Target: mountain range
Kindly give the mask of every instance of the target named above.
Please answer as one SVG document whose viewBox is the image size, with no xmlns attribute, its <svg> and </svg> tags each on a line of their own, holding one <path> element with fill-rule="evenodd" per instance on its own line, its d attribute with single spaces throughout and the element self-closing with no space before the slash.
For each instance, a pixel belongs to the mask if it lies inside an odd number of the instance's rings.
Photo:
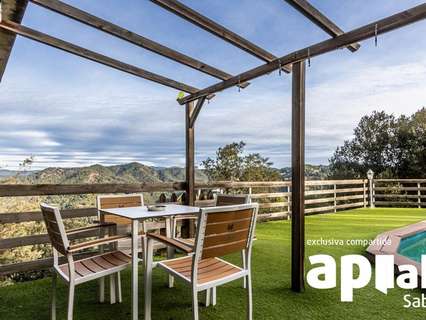
<svg viewBox="0 0 426 320">
<path fill-rule="evenodd" d="M 61 168 L 48 168 L 38 171 L 18 171 L 0 170 L 0 183 L 5 184 L 11 183 L 28 184 L 72 184 L 95 183 L 134 183 L 149 182 L 153 183 L 181 181 L 185 181 L 185 169 L 180 167 L 152 167 L 136 162 L 126 164 L 110 166 L 105 166 L 97 164 L 85 167 Z M 306 165 L 306 175 L 308 179 L 315 180 L 326 179 L 328 175 L 328 167 L 323 165 Z M 208 178 L 202 169 L 196 169 L 196 180 L 200 182 L 207 182 Z M 291 179 L 291 168 L 286 167 L 279 170 L 284 180 Z"/>
<path fill-rule="evenodd" d="M 185 168 L 173 167 L 164 168 L 147 166 L 136 162 L 126 164 L 110 166 L 104 166 L 98 164 L 86 167 L 60 168 L 48 168 L 38 171 L 25 171 L 27 172 L 0 170 L 0 182 L 4 184 L 11 183 L 34 184 L 72 184 L 95 183 L 134 183 L 149 182 L 153 183 L 181 181 L 185 180 Z M 204 182 L 208 180 L 207 176 L 200 170 L 196 170 L 196 177 L 197 181 Z"/>
</svg>

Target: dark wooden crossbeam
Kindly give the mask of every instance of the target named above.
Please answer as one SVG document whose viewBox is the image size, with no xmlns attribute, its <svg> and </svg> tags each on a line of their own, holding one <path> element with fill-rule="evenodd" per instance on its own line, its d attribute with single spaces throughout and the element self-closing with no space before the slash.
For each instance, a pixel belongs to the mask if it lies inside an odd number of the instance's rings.
<svg viewBox="0 0 426 320">
<path fill-rule="evenodd" d="M 0 0 L 0 20 L 7 20 L 15 22 L 20 24 L 23 18 L 28 2 L 27 0 Z M 2 29 L 0 29 L 0 80 L 1 82 L 4 73 L 15 41 L 16 35 L 15 33 Z"/>
<path fill-rule="evenodd" d="M 276 56 L 237 34 L 205 16 L 176 0 L 150 0 L 154 3 L 183 18 L 192 23 L 213 34 L 252 55 L 266 62 L 270 62 L 277 58 Z M 291 66 L 283 66 L 283 70 L 287 72 L 291 72 Z"/>
<path fill-rule="evenodd" d="M 333 37 L 336 37 L 343 34 L 345 32 L 341 29 L 325 15 L 307 1 L 305 0 L 284 0 L 319 27 L 327 33 Z M 348 49 L 353 52 L 357 51 L 360 47 L 360 44 L 354 43 L 347 46 Z"/>
<path fill-rule="evenodd" d="M 204 96 L 218 92 L 234 86 L 240 82 L 249 81 L 272 72 L 277 69 L 282 65 L 292 64 L 296 62 L 304 60 L 345 47 L 351 44 L 374 37 L 376 34 L 380 35 L 422 20 L 426 18 L 426 2 L 420 5 L 366 25 L 331 39 L 326 40 L 300 50 L 293 52 L 273 61 L 257 67 L 243 73 L 232 78 L 213 85 L 188 96 L 178 100 L 179 104 L 184 104 Z"/>
<path fill-rule="evenodd" d="M 0 30 L 6 30 L 30 39 L 50 46 L 87 59 L 110 67 L 166 86 L 189 93 L 194 93 L 198 91 L 198 89 L 194 87 L 185 84 L 148 71 L 143 69 L 120 61 L 95 52 L 76 45 L 40 32 L 16 23 L 9 21 L 2 21 L 0 24 Z"/>
<path fill-rule="evenodd" d="M 222 80 L 226 80 L 232 77 L 232 75 L 191 57 L 172 49 L 110 22 L 95 16 L 89 13 L 57 0 L 31 0 L 33 3 L 77 21 L 121 39 L 160 55 L 212 76 Z M 247 83 L 241 85 L 241 87 L 245 87 L 249 84 Z"/>
<path fill-rule="evenodd" d="M 190 120 L 189 127 L 192 128 L 193 128 L 200 112 L 206 100 L 206 97 L 201 97 L 200 100 L 199 98 L 195 107 L 190 116 Z"/>
</svg>

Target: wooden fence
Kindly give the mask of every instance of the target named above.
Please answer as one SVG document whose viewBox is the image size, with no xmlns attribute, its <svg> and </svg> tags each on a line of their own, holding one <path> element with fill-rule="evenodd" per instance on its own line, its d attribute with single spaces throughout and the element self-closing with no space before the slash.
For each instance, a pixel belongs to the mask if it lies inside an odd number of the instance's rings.
<svg viewBox="0 0 426 320">
<path fill-rule="evenodd" d="M 31 196 L 54 196 L 145 192 L 146 193 L 156 193 L 162 201 L 175 201 L 179 199 L 178 194 L 182 195 L 185 185 L 182 181 L 173 183 L 111 184 L 57 185 L 53 184 L 39 185 L 0 185 L 0 197 L 14 198 L 14 199 L 22 197 L 22 201 Z M 285 219 L 291 216 L 291 183 L 287 180 L 277 182 L 217 182 L 197 184 L 198 195 L 196 205 L 201 206 L 206 206 L 215 204 L 207 198 L 212 196 L 212 191 L 217 192 L 249 194 L 253 201 L 260 203 L 261 213 L 258 217 L 260 221 L 275 219 Z M 367 180 L 336 180 L 334 181 L 306 181 L 306 214 L 312 214 L 330 212 L 351 208 L 367 206 Z M 47 234 L 32 234 L 28 235 L 0 239 L 0 253 L 9 250 L 22 247 L 48 244 Z M 12 273 L 44 269 L 52 265 L 52 259 L 41 259 L 32 261 L 0 265 L 0 275 L 6 275 Z M 20 224 L 28 222 L 42 222 L 42 215 L 37 210 L 28 212 L 14 212 L 0 213 L 0 228 L 7 224 Z M 64 219 L 97 217 L 97 211 L 95 207 L 63 209 L 62 214 Z M 164 229 L 164 222 L 151 222 L 150 228 Z M 78 235 L 79 238 L 97 236 L 96 231 L 91 231 Z"/>
<path fill-rule="evenodd" d="M 368 180 L 320 180 L 316 181 L 306 181 L 305 204 L 305 214 L 313 214 L 329 212 L 335 212 L 346 209 L 360 207 L 366 207 L 368 200 Z M 253 202 L 260 202 L 261 213 L 258 220 L 262 221 L 276 219 L 285 219 L 291 216 L 291 181 L 279 181 L 277 182 L 215 182 L 203 184 L 196 184 L 199 191 L 216 189 L 217 192 L 249 194 Z M 203 200 L 198 202 L 202 204 Z"/>
<path fill-rule="evenodd" d="M 426 207 L 426 179 L 375 179 L 373 186 L 373 202 L 375 206 L 382 207 L 415 207 L 419 208 Z"/>
</svg>

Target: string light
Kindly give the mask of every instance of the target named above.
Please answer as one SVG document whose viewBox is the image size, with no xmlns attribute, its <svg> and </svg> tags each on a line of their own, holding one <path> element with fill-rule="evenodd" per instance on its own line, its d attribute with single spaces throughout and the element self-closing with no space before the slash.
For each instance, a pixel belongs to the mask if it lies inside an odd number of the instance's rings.
<svg viewBox="0 0 426 320">
<path fill-rule="evenodd" d="M 378 26 L 379 25 L 375 24 L 375 45 L 377 48 L 378 40 L 378 36 L 377 38 L 378 34 Z"/>
<path fill-rule="evenodd" d="M 308 48 L 308 67 L 312 66 L 311 65 L 310 54 L 310 48 Z"/>
</svg>

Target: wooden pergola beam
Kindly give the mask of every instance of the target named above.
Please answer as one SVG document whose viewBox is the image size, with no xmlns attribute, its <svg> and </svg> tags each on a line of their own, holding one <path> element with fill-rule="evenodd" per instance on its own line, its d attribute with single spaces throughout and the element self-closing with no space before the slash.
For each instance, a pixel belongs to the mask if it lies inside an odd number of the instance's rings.
<svg viewBox="0 0 426 320">
<path fill-rule="evenodd" d="M 292 225 L 291 242 L 292 257 L 291 262 L 291 268 L 292 290 L 298 292 L 304 291 L 304 258 L 305 228 L 304 224 L 305 216 L 305 122 L 305 75 L 306 69 L 304 61 L 293 63 L 292 84 L 292 197 L 292 208 L 291 221 Z"/>
<path fill-rule="evenodd" d="M 336 37 L 343 34 L 345 32 L 341 29 L 325 15 L 307 1 L 305 0 L 284 0 L 302 14 L 319 27 L 327 33 L 333 37 Z M 353 52 L 357 51 L 360 47 L 360 43 L 354 43 L 347 46 L 348 49 Z"/>
<path fill-rule="evenodd" d="M 234 86 L 240 82 L 249 81 L 277 70 L 282 65 L 291 64 L 345 47 L 351 44 L 374 37 L 376 35 L 380 35 L 422 20 L 426 18 L 426 3 L 420 5 L 366 25 L 343 34 L 291 53 L 273 61 L 257 67 L 245 72 L 230 79 L 218 83 L 178 100 L 181 105 L 204 96 L 218 92 Z"/>
<path fill-rule="evenodd" d="M 189 93 L 194 93 L 198 91 L 198 89 L 194 87 L 185 84 L 148 71 L 143 69 L 120 61 L 98 53 L 65 41 L 48 35 L 22 25 L 9 21 L 2 21 L 0 24 L 0 29 L 9 31 L 27 38 L 44 44 L 84 58 L 110 67 L 160 84 L 182 91 Z"/>
<path fill-rule="evenodd" d="M 195 107 L 190 116 L 190 122 L 189 124 L 190 128 L 193 128 L 200 112 L 206 100 L 206 97 L 201 97 L 200 100 L 199 98 Z"/>
<path fill-rule="evenodd" d="M 23 18 L 28 2 L 27 0 L 2 0 L 0 3 L 0 21 L 6 20 L 14 22 L 20 24 Z M 0 29 L 0 81 L 1 81 L 5 71 L 16 37 L 15 33 L 2 29 Z"/>
<path fill-rule="evenodd" d="M 194 106 L 194 102 L 190 102 L 186 104 L 185 113 L 185 129 L 186 155 L 186 167 L 186 204 L 193 206 L 195 202 L 195 148 L 194 131 L 194 127 L 190 127 L 191 115 L 193 112 Z"/>
<path fill-rule="evenodd" d="M 143 48 L 160 55 L 204 73 L 222 80 L 226 80 L 232 77 L 232 75 L 191 57 L 163 45 L 110 22 L 95 16 L 89 13 L 60 1 L 56 0 L 29 0 L 33 3 L 62 15 L 72 19 L 116 37 Z M 240 86 L 245 88 L 249 83 L 245 83 Z"/>
<path fill-rule="evenodd" d="M 254 56 L 266 62 L 270 62 L 277 58 L 276 56 L 239 35 L 228 29 L 216 22 L 192 9 L 176 0 L 150 0 L 154 3 L 179 16 L 203 29 L 228 42 Z M 283 70 L 287 72 L 291 72 L 291 66 L 282 65 Z"/>
</svg>

